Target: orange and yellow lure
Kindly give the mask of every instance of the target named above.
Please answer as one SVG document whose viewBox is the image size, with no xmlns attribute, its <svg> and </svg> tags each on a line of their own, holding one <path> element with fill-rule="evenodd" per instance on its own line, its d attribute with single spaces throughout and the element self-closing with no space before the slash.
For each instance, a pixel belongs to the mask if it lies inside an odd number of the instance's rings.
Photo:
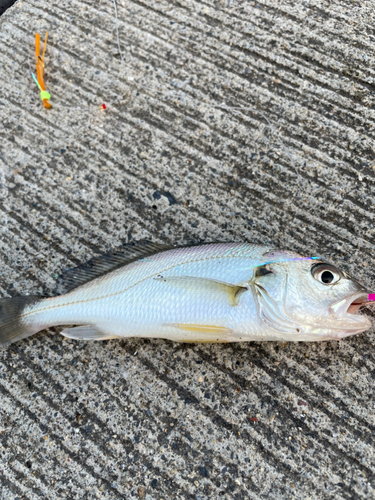
<svg viewBox="0 0 375 500">
<path fill-rule="evenodd" d="M 45 37 L 44 45 L 43 50 L 42 56 L 40 56 L 40 35 L 36 32 L 35 39 L 35 50 L 36 64 L 36 68 L 37 78 L 32 72 L 32 75 L 40 91 L 40 96 L 42 101 L 45 108 L 51 108 L 52 106 L 48 101 L 51 96 L 46 90 L 46 89 L 43 77 L 44 63 L 44 58 L 48 36 L 48 32 L 47 30 Z"/>
</svg>

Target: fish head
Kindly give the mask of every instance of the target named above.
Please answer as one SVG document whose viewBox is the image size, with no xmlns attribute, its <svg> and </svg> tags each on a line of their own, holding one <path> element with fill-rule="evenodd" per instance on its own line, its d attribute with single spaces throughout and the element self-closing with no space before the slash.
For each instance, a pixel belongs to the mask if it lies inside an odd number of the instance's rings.
<svg viewBox="0 0 375 500">
<path fill-rule="evenodd" d="M 315 259 L 303 258 L 299 256 L 293 257 L 278 256 L 276 260 L 258 268 L 255 272 L 255 280 L 260 312 L 271 321 L 273 327 L 287 329 L 292 336 L 291 340 L 318 340 L 341 339 L 345 337 L 363 332 L 371 327 L 371 322 L 369 318 L 360 312 L 360 308 L 367 303 L 370 291 L 356 280 L 331 263 L 321 259 Z"/>
</svg>

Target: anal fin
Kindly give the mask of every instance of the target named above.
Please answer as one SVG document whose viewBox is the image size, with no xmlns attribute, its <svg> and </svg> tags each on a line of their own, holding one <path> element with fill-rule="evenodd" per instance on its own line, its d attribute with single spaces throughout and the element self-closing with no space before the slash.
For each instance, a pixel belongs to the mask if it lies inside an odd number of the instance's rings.
<svg viewBox="0 0 375 500">
<path fill-rule="evenodd" d="M 65 337 L 77 340 L 86 340 L 95 341 L 111 339 L 118 338 L 117 336 L 110 335 L 102 332 L 92 325 L 87 325 L 83 326 L 75 327 L 63 330 L 61 333 Z"/>
</svg>

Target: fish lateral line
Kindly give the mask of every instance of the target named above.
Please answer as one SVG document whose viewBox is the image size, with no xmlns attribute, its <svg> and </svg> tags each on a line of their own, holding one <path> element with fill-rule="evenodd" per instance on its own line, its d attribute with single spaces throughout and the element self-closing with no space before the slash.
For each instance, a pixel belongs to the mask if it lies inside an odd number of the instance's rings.
<svg viewBox="0 0 375 500">
<path fill-rule="evenodd" d="M 138 244 L 130 251 L 114 252 L 104 260 L 97 258 L 81 271 L 77 268 L 68 276 L 72 292 L 51 298 L 29 296 L 0 299 L 0 346 L 4 346 L 30 336 L 50 326 L 64 325 L 83 325 L 65 329 L 62 334 L 73 339 L 98 340 L 135 336 L 139 337 L 164 338 L 181 342 L 233 342 L 259 340 L 280 340 L 307 341 L 340 339 L 363 332 L 371 326 L 371 319 L 357 313 L 366 300 L 375 304 L 375 294 L 352 278 L 319 257 L 304 257 L 292 252 L 247 244 L 214 244 L 199 248 L 177 248 L 161 251 L 160 246 L 150 243 L 141 251 Z M 277 279 L 262 278 L 274 272 L 278 275 Z M 315 262 L 293 266 L 298 260 Z M 137 291 L 126 296 L 127 291 L 139 285 Z M 241 307 L 228 307 L 237 304 L 242 293 Z M 251 271 L 241 271 L 246 264 Z M 97 302 L 111 296 L 109 301 Z M 186 270 L 180 267 L 189 264 Z M 125 294 L 117 299 L 111 298 Z"/>
<path fill-rule="evenodd" d="M 170 266 L 162 271 L 158 272 L 151 276 L 144 278 L 124 289 L 113 293 L 87 299 L 69 302 L 65 304 L 52 305 L 35 311 L 25 311 L 23 317 L 29 316 L 34 314 L 38 314 L 47 310 L 83 303 L 99 300 L 125 293 L 130 289 L 136 286 L 142 282 L 150 278 L 164 280 L 158 277 L 158 275 L 181 265 L 189 263 L 189 261 L 184 261 L 184 262 Z M 237 305 L 239 299 L 243 292 L 247 290 L 243 285 L 234 285 L 228 284 L 228 287 L 233 287 L 235 290 L 231 297 L 232 305 Z M 274 263 L 298 260 L 309 260 L 320 259 L 320 257 L 304 257 L 300 258 L 286 259 L 282 261 L 274 261 L 269 263 Z M 199 259 L 200 262 L 211 259 L 234 258 L 241 258 L 241 257 L 225 255 L 226 256 Z M 259 264 L 244 269 L 254 269 L 268 264 Z M 210 280 L 206 280 L 215 283 L 216 280 Z M 66 294 L 72 292 L 76 289 L 74 288 Z M 93 277 L 91 281 L 95 280 L 97 278 Z M 224 285 L 226 284 L 222 283 L 220 284 Z M 125 268 L 126 264 L 123 265 Z"/>
</svg>

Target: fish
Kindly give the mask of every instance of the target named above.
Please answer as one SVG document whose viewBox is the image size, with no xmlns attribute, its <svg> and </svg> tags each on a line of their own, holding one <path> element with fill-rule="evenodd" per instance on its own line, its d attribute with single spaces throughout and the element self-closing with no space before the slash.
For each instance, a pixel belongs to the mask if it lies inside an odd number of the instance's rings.
<svg viewBox="0 0 375 500">
<path fill-rule="evenodd" d="M 70 339 L 90 341 L 130 337 L 159 338 L 183 342 L 307 341 L 337 340 L 364 332 L 371 327 L 371 319 L 359 310 L 367 303 L 370 292 L 366 287 L 324 258 L 303 256 L 293 252 L 249 243 L 209 243 L 183 247 L 177 247 L 148 242 L 140 242 L 126 245 L 104 256 L 95 258 L 79 267 L 68 270 L 57 280 L 56 295 L 51 297 L 27 296 L 0 299 L 0 346 L 6 346 L 53 326 L 69 326 L 60 333 Z"/>
</svg>

